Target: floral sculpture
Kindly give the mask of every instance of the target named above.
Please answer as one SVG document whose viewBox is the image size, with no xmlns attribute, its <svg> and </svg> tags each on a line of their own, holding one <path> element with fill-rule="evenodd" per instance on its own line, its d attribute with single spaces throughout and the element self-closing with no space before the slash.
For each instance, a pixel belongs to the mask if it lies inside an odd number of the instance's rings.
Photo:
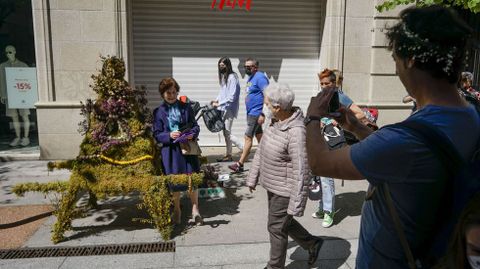
<svg viewBox="0 0 480 269">
<path fill-rule="evenodd" d="M 72 219 L 79 215 L 75 205 L 80 192 L 89 191 L 89 207 L 96 207 L 97 198 L 102 199 L 108 196 L 125 195 L 137 190 L 141 195 L 143 203 L 138 206 L 146 209 L 152 219 L 142 221 L 152 223 L 160 232 L 164 239 L 168 240 L 172 231 L 170 217 L 171 199 L 167 184 L 188 184 L 190 188 L 200 185 L 203 179 L 203 174 L 179 175 L 162 176 L 156 152 L 156 144 L 150 132 L 151 114 L 146 107 L 145 88 L 138 89 L 129 86 L 128 82 L 124 80 L 125 66 L 123 60 L 116 57 L 102 57 L 103 66 L 101 72 L 97 75 L 91 75 L 94 83 L 91 87 L 99 97 L 95 101 L 89 100 L 82 106 L 81 114 L 86 117 L 80 124 L 79 130 L 84 136 L 78 157 L 74 160 L 48 163 L 48 169 L 68 169 L 72 171 L 69 181 L 65 182 L 37 183 L 29 183 L 16 185 L 12 191 L 20 196 L 29 191 L 39 191 L 45 193 L 53 191 L 61 193 L 62 197 L 55 212 L 57 219 L 52 231 L 52 241 L 56 243 L 64 239 L 64 233 L 71 228 Z"/>
</svg>

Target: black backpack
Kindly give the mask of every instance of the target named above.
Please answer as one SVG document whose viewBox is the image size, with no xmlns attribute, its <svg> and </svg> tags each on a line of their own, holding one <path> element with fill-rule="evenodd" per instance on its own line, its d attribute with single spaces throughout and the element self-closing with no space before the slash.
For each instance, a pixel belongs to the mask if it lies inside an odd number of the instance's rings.
<svg viewBox="0 0 480 269">
<path fill-rule="evenodd" d="M 202 110 L 202 115 L 206 126 L 209 131 L 214 133 L 217 132 L 224 130 L 225 126 L 222 115 L 221 111 L 213 107 L 208 106 Z"/>
<path fill-rule="evenodd" d="M 208 130 L 214 133 L 217 132 L 222 131 L 225 127 L 222 115 L 222 112 L 211 106 L 200 106 L 200 102 L 190 100 L 187 96 L 180 96 L 179 99 L 182 102 L 190 105 L 193 111 L 194 118 L 201 110 L 201 114 L 195 118 L 198 122 L 199 117 L 203 117 L 206 126 Z"/>
</svg>

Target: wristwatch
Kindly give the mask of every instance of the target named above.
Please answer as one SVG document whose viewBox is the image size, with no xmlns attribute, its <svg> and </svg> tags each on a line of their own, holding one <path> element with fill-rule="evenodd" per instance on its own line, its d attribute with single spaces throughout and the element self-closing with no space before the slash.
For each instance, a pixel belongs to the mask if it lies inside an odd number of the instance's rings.
<svg viewBox="0 0 480 269">
<path fill-rule="evenodd" d="M 321 121 L 322 117 L 314 116 L 309 116 L 305 117 L 304 121 L 304 125 L 307 126 L 310 122 L 315 121 Z"/>
</svg>

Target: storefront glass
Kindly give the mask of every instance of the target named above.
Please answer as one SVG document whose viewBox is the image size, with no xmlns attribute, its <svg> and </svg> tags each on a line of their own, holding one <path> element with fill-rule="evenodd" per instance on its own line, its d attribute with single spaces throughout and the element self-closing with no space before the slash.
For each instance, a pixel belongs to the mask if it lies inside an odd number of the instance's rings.
<svg viewBox="0 0 480 269">
<path fill-rule="evenodd" d="M 0 53 L 0 88 L 0 152 L 25 151 L 38 150 L 38 136 L 36 112 L 34 105 L 38 100 L 37 89 L 35 54 L 31 0 L 0 0 Z"/>
</svg>

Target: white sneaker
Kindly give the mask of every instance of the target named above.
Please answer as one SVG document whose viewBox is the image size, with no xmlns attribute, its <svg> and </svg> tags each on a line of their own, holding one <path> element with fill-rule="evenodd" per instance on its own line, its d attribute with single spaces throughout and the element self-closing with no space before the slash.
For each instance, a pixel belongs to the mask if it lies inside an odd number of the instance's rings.
<svg viewBox="0 0 480 269">
<path fill-rule="evenodd" d="M 28 137 L 25 137 L 21 139 L 20 145 L 24 147 L 29 145 L 30 143 L 30 141 Z"/>
<path fill-rule="evenodd" d="M 325 214 L 323 210 L 319 210 L 319 211 L 312 213 L 312 216 L 313 218 L 322 219 L 324 218 L 324 214 Z"/>
<path fill-rule="evenodd" d="M 9 146 L 14 147 L 19 145 L 20 143 L 20 138 L 16 137 L 16 138 L 12 140 L 12 141 L 9 145 Z"/>
</svg>

